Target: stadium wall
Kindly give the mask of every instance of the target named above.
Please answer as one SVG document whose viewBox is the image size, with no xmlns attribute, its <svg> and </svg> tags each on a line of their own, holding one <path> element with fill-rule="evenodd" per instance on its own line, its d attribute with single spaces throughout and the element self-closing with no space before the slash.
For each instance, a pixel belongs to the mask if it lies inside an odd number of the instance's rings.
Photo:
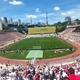
<svg viewBox="0 0 80 80">
<path fill-rule="evenodd" d="M 28 28 L 28 34 L 44 34 L 51 33 L 55 33 L 56 31 L 56 27 L 37 27 L 33 28 Z"/>
</svg>

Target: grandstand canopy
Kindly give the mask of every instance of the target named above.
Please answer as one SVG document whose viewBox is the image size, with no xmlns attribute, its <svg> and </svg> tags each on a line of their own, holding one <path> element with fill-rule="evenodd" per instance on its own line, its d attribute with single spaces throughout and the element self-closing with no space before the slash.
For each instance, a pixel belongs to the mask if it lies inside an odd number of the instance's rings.
<svg viewBox="0 0 80 80">
<path fill-rule="evenodd" d="M 47 34 L 51 33 L 55 33 L 56 32 L 56 28 L 54 27 L 36 27 L 34 28 L 28 28 L 28 34 L 46 34 L 49 33 Z"/>
</svg>

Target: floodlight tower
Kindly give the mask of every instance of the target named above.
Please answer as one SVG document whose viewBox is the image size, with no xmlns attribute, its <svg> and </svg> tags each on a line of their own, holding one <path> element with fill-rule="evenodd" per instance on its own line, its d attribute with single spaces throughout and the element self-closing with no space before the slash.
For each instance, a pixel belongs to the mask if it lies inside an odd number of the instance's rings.
<svg viewBox="0 0 80 80">
<path fill-rule="evenodd" d="M 32 25 L 32 17 L 30 17 L 30 22 Z"/>
<path fill-rule="evenodd" d="M 48 14 L 46 10 L 46 24 L 48 27 Z"/>
</svg>

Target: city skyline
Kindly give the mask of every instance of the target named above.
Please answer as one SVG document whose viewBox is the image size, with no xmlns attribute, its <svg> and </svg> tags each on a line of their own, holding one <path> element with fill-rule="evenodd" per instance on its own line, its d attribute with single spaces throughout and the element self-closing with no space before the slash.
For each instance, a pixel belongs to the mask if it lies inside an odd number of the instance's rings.
<svg viewBox="0 0 80 80">
<path fill-rule="evenodd" d="M 56 22 L 61 21 L 61 22 L 66 21 L 63 19 L 67 16 L 70 16 L 72 20 L 74 20 L 78 18 L 79 19 L 80 19 L 79 14 L 80 16 L 80 0 L 65 0 L 67 1 L 63 0 L 55 0 L 57 1 L 51 0 L 42 0 L 44 1 L 36 0 L 32 1 L 34 0 L 0 0 L 0 5 L 1 3 L 0 10 L 0 18 L 2 19 L 3 17 L 7 17 L 8 19 L 13 18 L 14 21 L 18 21 L 16 20 L 21 19 L 22 22 L 30 22 L 30 18 L 32 18 L 33 23 L 41 22 L 45 22 L 46 24 L 46 10 L 48 14 L 48 20 L 49 24 L 52 24 Z"/>
</svg>

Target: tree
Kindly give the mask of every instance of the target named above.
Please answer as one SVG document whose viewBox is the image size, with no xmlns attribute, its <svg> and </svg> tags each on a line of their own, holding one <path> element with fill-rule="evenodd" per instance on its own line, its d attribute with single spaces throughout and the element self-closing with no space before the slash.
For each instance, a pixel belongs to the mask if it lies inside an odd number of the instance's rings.
<svg viewBox="0 0 80 80">
<path fill-rule="evenodd" d="M 7 30 L 6 31 L 10 30 L 10 27 L 8 26 L 3 26 L 3 30 Z"/>
<path fill-rule="evenodd" d="M 17 28 L 20 33 L 24 32 L 22 31 L 24 30 L 20 27 L 22 26 L 18 26 Z"/>
<path fill-rule="evenodd" d="M 80 21 L 79 19 L 74 20 L 76 21 Z"/>
</svg>

